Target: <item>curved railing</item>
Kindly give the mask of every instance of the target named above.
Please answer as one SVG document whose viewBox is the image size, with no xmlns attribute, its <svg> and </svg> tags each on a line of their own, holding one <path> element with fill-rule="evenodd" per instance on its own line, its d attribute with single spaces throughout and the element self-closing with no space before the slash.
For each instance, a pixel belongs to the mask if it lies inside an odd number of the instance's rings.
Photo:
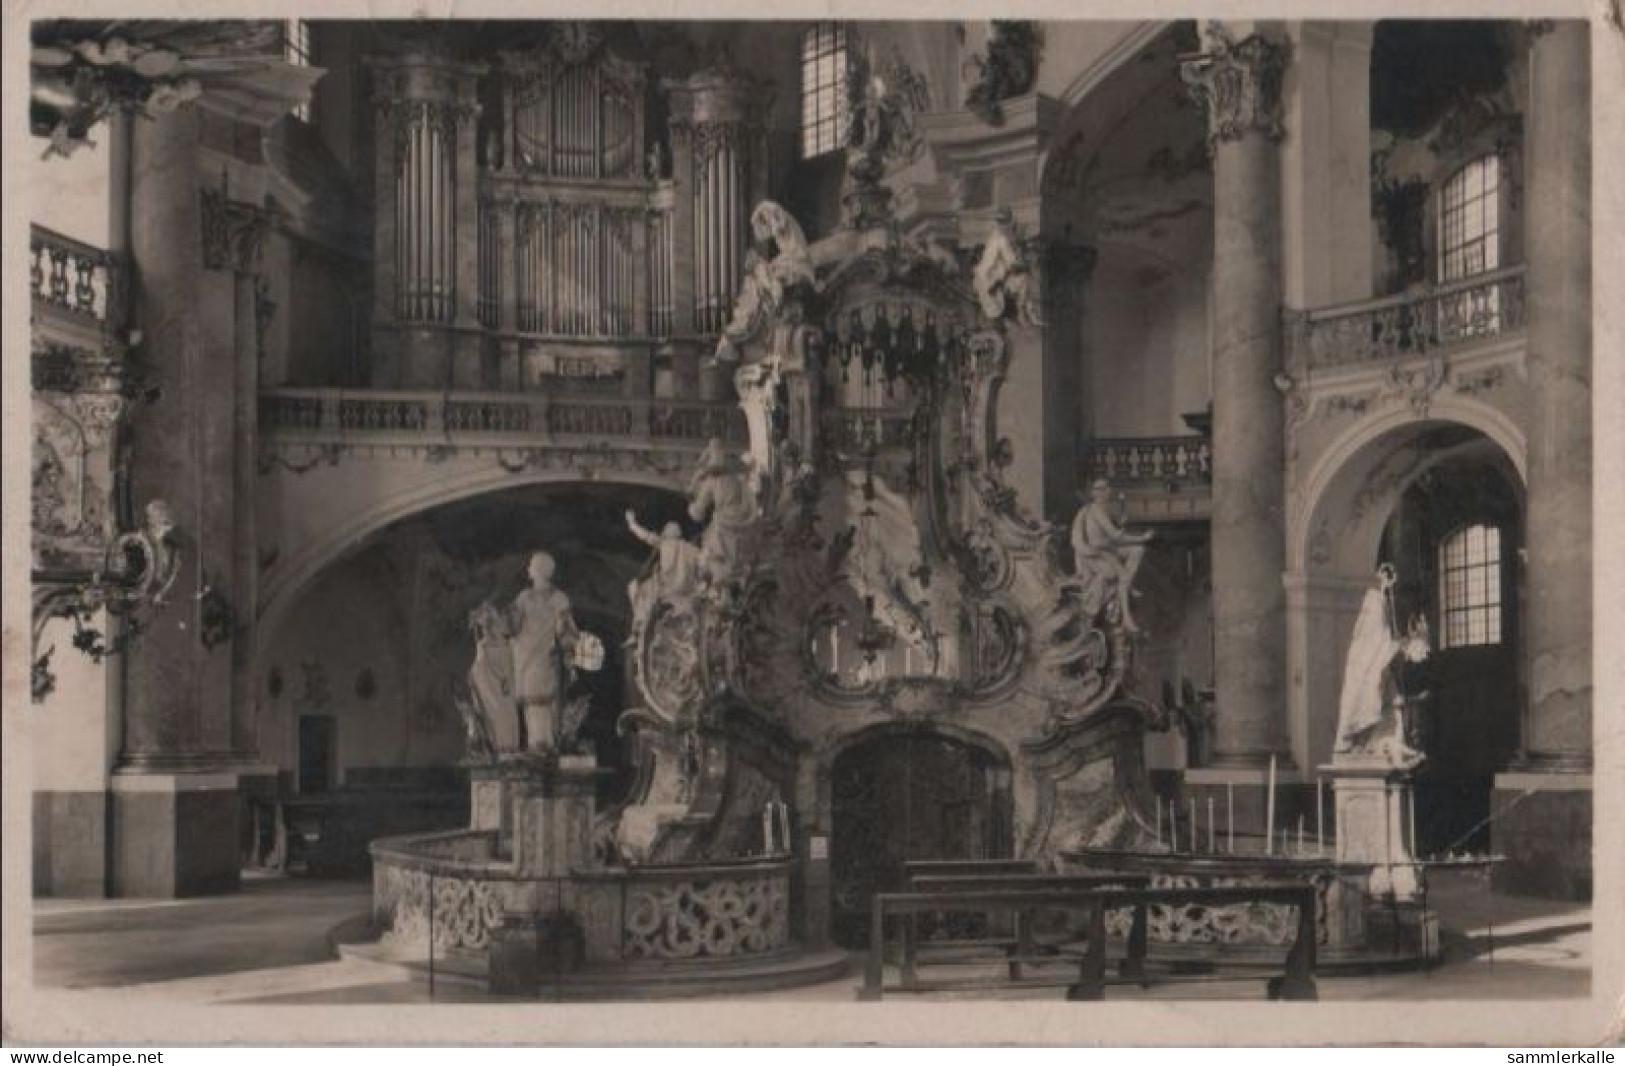
<svg viewBox="0 0 1625 1066">
<path fill-rule="evenodd" d="M 648 867 L 608 867 L 579 871 L 563 878 L 524 875 L 498 853 L 495 832 L 460 831 L 376 840 L 370 847 L 374 874 L 374 920 L 393 949 L 411 955 L 471 956 L 484 951 L 509 917 L 535 916 L 562 908 L 577 916 L 584 929 L 588 965 L 687 960 L 731 960 L 771 954 L 792 948 L 789 915 L 790 860 L 759 859 Z"/>
<path fill-rule="evenodd" d="M 1519 265 L 1422 290 L 1304 312 L 1297 322 L 1298 358 L 1311 368 L 1330 368 L 1420 355 L 1432 350 L 1522 331 L 1525 320 L 1524 266 Z"/>
</svg>

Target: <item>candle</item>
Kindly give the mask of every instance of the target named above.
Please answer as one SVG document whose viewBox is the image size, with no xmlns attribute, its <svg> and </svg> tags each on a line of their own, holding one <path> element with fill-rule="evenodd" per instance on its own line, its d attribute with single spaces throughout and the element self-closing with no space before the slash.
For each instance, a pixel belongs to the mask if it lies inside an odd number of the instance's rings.
<svg viewBox="0 0 1625 1066">
<path fill-rule="evenodd" d="M 1404 790 L 1404 794 L 1408 800 L 1408 822 L 1411 857 L 1415 858 L 1419 857 L 1419 851 L 1416 834 L 1416 814 L 1414 790 L 1408 787 Z"/>
<path fill-rule="evenodd" d="M 1325 782 L 1323 777 L 1318 777 L 1317 782 L 1317 812 L 1316 835 L 1317 852 L 1323 854 L 1325 838 L 1324 833 L 1324 804 Z"/>
<path fill-rule="evenodd" d="M 1338 818 L 1336 803 L 1335 788 L 1333 794 L 1333 801 L 1331 811 L 1331 839 L 1335 846 L 1338 839 L 1337 817 Z"/>
<path fill-rule="evenodd" d="M 1304 849 L 1304 817 L 1300 812 L 1297 823 L 1297 850 L 1300 856 Z"/>
<path fill-rule="evenodd" d="M 1275 831 L 1275 794 L 1277 761 L 1276 756 L 1272 754 L 1269 761 L 1266 804 L 1267 808 L 1266 829 L 1266 853 L 1273 853 L 1273 842 Z"/>
<path fill-rule="evenodd" d="M 1215 840 L 1215 818 L 1214 809 L 1215 805 L 1213 796 L 1210 794 L 1207 798 L 1208 836 L 1208 849 L 1210 853 L 1216 851 Z"/>
<path fill-rule="evenodd" d="M 1195 797 L 1189 797 L 1189 812 L 1190 846 L 1193 853 L 1198 849 L 1198 832 L 1197 805 Z"/>
<path fill-rule="evenodd" d="M 1170 845 L 1171 851 L 1178 852 L 1177 818 L 1177 813 L 1176 802 L 1174 798 L 1170 797 L 1169 802 L 1169 815 Z"/>
<path fill-rule="evenodd" d="M 762 811 L 762 824 L 764 844 L 764 854 L 769 855 L 773 854 L 773 828 L 771 804 L 765 804 Z"/>
<path fill-rule="evenodd" d="M 1156 843 L 1161 844 L 1163 835 L 1162 828 L 1162 808 L 1160 799 L 1154 796 L 1153 803 L 1155 814 L 1156 836 Z"/>
<path fill-rule="evenodd" d="M 1230 853 L 1234 854 L 1234 791 L 1233 782 L 1227 782 L 1226 786 L 1227 800 L 1227 849 Z"/>
<path fill-rule="evenodd" d="M 780 843 L 784 853 L 789 854 L 792 850 L 791 845 L 790 820 L 788 806 L 781 801 L 777 806 L 779 818 Z"/>
</svg>

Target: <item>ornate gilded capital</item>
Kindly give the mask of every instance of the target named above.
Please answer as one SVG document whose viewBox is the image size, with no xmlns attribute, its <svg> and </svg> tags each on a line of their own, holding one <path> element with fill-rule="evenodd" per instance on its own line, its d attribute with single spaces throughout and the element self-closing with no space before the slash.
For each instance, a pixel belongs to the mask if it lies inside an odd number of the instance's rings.
<svg viewBox="0 0 1625 1066">
<path fill-rule="evenodd" d="M 1289 54 L 1285 45 L 1253 33 L 1237 42 L 1217 31 L 1217 48 L 1184 61 L 1180 74 L 1192 98 L 1206 109 L 1209 120 L 1209 149 L 1222 142 L 1238 140 L 1253 132 L 1278 142 L 1285 134 L 1282 112 L 1282 81 Z"/>
</svg>

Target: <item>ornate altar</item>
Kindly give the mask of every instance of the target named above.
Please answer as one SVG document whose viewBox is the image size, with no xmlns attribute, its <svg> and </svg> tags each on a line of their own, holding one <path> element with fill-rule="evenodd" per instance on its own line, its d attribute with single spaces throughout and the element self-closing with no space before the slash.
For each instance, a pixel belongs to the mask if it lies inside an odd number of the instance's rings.
<svg viewBox="0 0 1625 1066">
<path fill-rule="evenodd" d="M 1151 840 L 1140 737 L 1156 712 L 1128 689 L 1133 644 L 1114 597 L 1100 595 L 1101 574 L 1076 571 L 1066 529 L 1032 519 L 1003 478 L 1010 447 L 996 422 L 998 393 L 1010 359 L 1006 331 L 1034 327 L 1028 298 L 1034 278 L 1019 256 L 985 256 L 977 269 L 881 230 L 845 231 L 810 248 L 778 205 L 763 204 L 752 216 L 764 252 L 747 262 L 747 278 L 717 356 L 731 367 L 750 431 L 749 451 L 695 477 L 696 498 L 712 479 L 730 479 L 752 499 L 748 522 L 733 521 L 721 549 L 707 526 L 704 578 L 687 594 L 662 599 L 641 615 L 632 640 L 640 705 L 621 721 L 639 749 L 643 773 L 630 804 L 605 816 L 622 859 L 644 863 L 714 861 L 763 834 L 755 827 L 763 804 L 786 800 L 797 810 L 799 840 L 843 831 L 835 824 L 836 755 L 878 734 L 940 736 L 973 749 L 1001 777 L 1003 798 L 984 817 L 1005 824 L 986 834 L 988 849 L 1044 858 L 1077 846 L 1136 847 Z M 1002 231 L 989 245 L 1013 246 Z"/>
</svg>

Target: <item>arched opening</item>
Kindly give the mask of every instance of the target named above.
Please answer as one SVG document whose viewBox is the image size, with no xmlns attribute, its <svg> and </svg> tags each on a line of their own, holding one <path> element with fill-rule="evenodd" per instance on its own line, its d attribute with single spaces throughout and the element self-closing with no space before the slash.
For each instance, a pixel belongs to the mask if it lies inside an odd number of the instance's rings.
<svg viewBox="0 0 1625 1066">
<path fill-rule="evenodd" d="M 969 737 L 905 726 L 869 731 L 838 751 L 830 764 L 829 807 L 831 831 L 832 931 L 837 942 L 852 948 L 866 945 L 869 933 L 869 901 L 876 892 L 901 889 L 905 884 L 904 863 L 915 860 L 988 859 L 1011 855 L 1012 833 L 1008 762 L 1001 754 Z"/>
<path fill-rule="evenodd" d="M 260 651 L 257 699 L 260 757 L 278 768 L 281 809 L 309 809 L 322 827 L 324 858 L 308 865 L 345 873 L 364 866 L 366 841 L 384 835 L 453 827 L 466 823 L 468 795 L 463 770 L 465 729 L 458 708 L 475 651 L 469 613 L 486 601 L 507 604 L 526 585 L 526 562 L 534 551 L 548 551 L 556 560 L 555 584 L 568 596 L 579 627 L 600 637 L 606 651 L 601 670 L 577 674 L 571 694 L 588 696 L 589 710 L 577 736 L 608 772 L 600 782 L 600 805 L 619 801 L 631 783 L 632 769 L 616 729 L 617 718 L 637 701 L 625 646 L 631 620 L 626 588 L 647 562 L 648 548 L 629 533 L 624 516 L 630 509 L 647 526 L 685 519 L 681 498 L 672 493 L 627 485 L 551 484 L 526 486 L 459 500 L 398 520 L 365 539 L 323 570 L 288 608 Z"/>
<path fill-rule="evenodd" d="M 1506 766 L 1517 750 L 1522 699 L 1518 580 L 1522 506 L 1501 462 L 1480 448 L 1466 449 L 1417 476 L 1404 490 L 1385 525 L 1379 559 L 1392 563 L 1402 577 L 1395 591 L 1403 626 L 1413 617 L 1427 619 L 1433 650 L 1428 664 L 1410 684 L 1430 695 L 1419 701 L 1408 727 L 1412 745 L 1428 755 L 1417 774 L 1418 843 L 1423 853 L 1464 848 L 1488 850 L 1488 818 L 1494 773 Z"/>
<path fill-rule="evenodd" d="M 1425 623 L 1431 651 L 1425 664 L 1395 662 L 1393 681 L 1409 694 L 1425 693 L 1406 723 L 1409 742 L 1427 757 L 1416 773 L 1417 834 L 1420 853 L 1487 847 L 1493 776 L 1513 759 L 1519 746 L 1523 695 L 1521 554 L 1525 490 L 1516 460 L 1484 432 L 1463 424 L 1435 419 L 1390 427 L 1351 449 L 1314 499 L 1302 552 L 1305 580 L 1294 614 L 1302 636 L 1308 766 L 1330 761 L 1348 641 L 1361 596 L 1381 562 L 1395 567 L 1394 624 L 1398 635 Z"/>
</svg>

